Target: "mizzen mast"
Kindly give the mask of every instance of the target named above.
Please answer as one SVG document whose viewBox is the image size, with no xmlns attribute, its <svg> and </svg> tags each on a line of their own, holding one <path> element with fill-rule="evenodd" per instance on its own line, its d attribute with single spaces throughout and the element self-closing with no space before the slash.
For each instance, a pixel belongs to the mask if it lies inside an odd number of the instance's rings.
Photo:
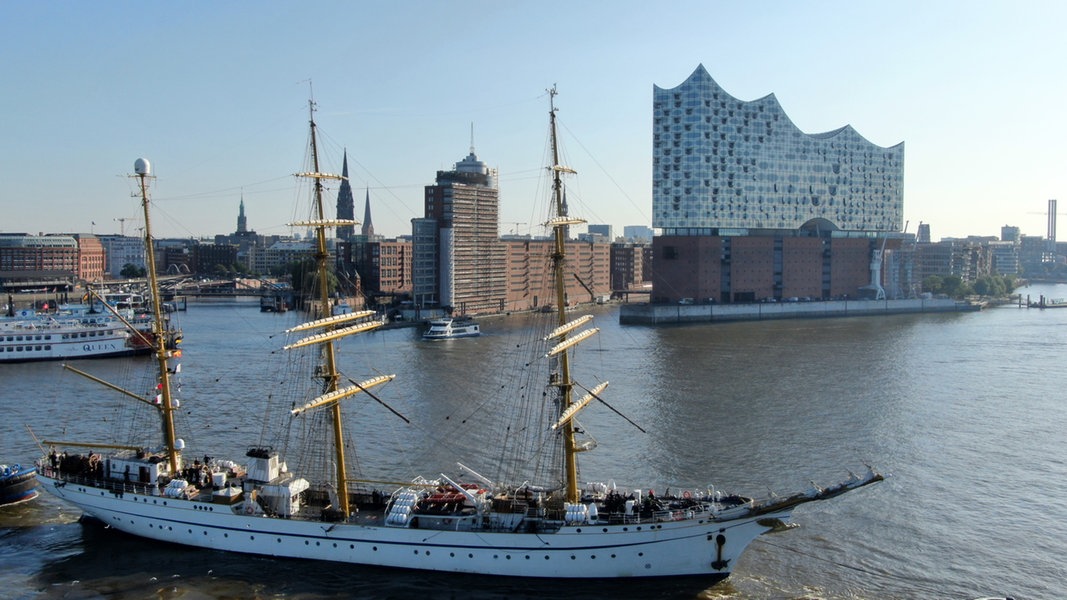
<svg viewBox="0 0 1067 600">
<path fill-rule="evenodd" d="M 152 235 L 147 180 L 151 177 L 149 160 L 138 158 L 134 165 L 139 184 L 145 225 L 144 229 L 150 294 L 153 313 L 153 353 L 158 364 L 160 392 L 159 397 L 165 447 L 170 471 L 174 475 L 180 471 L 180 451 L 177 446 L 174 418 L 175 407 L 170 388 L 170 371 L 168 367 L 169 352 L 166 342 L 166 327 L 162 312 L 162 299 L 160 295 Z"/>
</svg>

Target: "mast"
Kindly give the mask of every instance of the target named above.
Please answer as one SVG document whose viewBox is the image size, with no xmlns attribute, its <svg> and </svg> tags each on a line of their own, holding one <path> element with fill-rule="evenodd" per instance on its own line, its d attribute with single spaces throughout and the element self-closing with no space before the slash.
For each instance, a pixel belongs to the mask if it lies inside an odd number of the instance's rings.
<svg viewBox="0 0 1067 600">
<path fill-rule="evenodd" d="M 555 215 L 554 232 L 554 250 L 551 256 L 556 290 L 558 324 L 561 328 L 567 323 L 566 304 L 566 291 L 564 271 L 565 263 L 565 235 L 568 228 L 567 212 L 563 196 L 562 173 L 574 173 L 571 169 L 560 165 L 556 116 L 554 98 L 557 93 L 554 86 L 548 91 L 550 100 L 550 135 L 552 152 L 553 194 Z M 567 502 L 576 503 L 580 500 L 578 489 L 577 456 L 573 421 L 569 420 L 561 426 L 564 443 L 564 483 Z M 564 414 L 573 404 L 573 384 L 570 371 L 569 356 L 567 352 L 561 352 L 559 356 L 560 366 L 559 379 L 556 383 L 560 394 L 560 415 Z M 561 342 L 566 339 L 566 332 L 560 338 Z"/>
<path fill-rule="evenodd" d="M 180 457 L 176 442 L 174 419 L 174 405 L 171 394 L 169 379 L 168 358 L 169 352 L 166 346 L 166 330 L 162 312 L 162 302 L 160 297 L 151 229 L 149 202 L 147 190 L 147 180 L 150 176 L 150 164 L 148 160 L 140 158 L 135 161 L 135 172 L 139 182 L 145 226 L 145 244 L 148 266 L 149 287 L 153 312 L 153 351 L 158 364 L 162 420 L 164 441 L 170 473 L 175 474 L 179 472 Z"/>
<path fill-rule="evenodd" d="M 316 126 L 314 118 L 315 105 L 312 98 L 309 102 L 311 155 L 313 171 L 312 175 L 314 191 L 314 218 L 319 222 L 316 226 L 317 251 L 315 256 L 319 286 L 320 318 L 329 317 L 330 297 L 328 282 L 328 255 L 326 239 L 326 220 L 322 195 L 323 189 L 322 181 L 324 177 L 320 170 L 317 149 Z M 334 445 L 338 510 L 347 518 L 349 514 L 349 501 L 340 402 L 334 402 L 330 409 L 334 436 Z M 339 376 L 336 366 L 335 347 L 332 340 L 323 343 L 323 380 L 322 395 L 337 392 Z"/>
</svg>

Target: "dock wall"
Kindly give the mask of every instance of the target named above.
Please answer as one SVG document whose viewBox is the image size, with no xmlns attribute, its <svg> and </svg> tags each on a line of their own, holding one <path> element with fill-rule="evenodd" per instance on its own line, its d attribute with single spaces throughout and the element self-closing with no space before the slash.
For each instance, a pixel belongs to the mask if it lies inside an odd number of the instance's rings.
<svg viewBox="0 0 1067 600">
<path fill-rule="evenodd" d="M 705 322 L 744 321 L 778 319 L 849 317 L 920 313 L 979 311 L 981 305 L 947 299 L 905 299 L 901 300 L 853 300 L 775 303 L 678 305 L 670 304 L 624 304 L 620 310 L 620 324 L 675 324 Z"/>
</svg>

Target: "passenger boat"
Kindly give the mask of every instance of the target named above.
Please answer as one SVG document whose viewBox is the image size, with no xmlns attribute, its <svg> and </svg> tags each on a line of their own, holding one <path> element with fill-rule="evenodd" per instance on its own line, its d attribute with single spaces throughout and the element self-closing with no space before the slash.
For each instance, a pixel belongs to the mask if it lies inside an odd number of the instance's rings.
<svg viewBox="0 0 1067 600">
<path fill-rule="evenodd" d="M 17 463 L 13 465 L 0 465 L 0 505 L 6 505 L 31 500 L 38 496 L 36 475 L 37 471 L 35 467 L 23 467 Z"/>
<path fill-rule="evenodd" d="M 472 317 L 464 315 L 462 316 L 450 317 L 430 320 L 427 330 L 423 334 L 423 338 L 429 340 L 452 339 L 456 338 L 471 337 L 480 335 L 480 326 Z"/>
<path fill-rule="evenodd" d="M 132 343 L 130 333 L 122 323 L 102 318 L 98 320 L 58 317 L 43 315 L 30 318 L 0 322 L 0 363 L 125 356 L 143 352 Z"/>
<path fill-rule="evenodd" d="M 151 353 L 154 333 L 153 316 L 129 307 L 117 308 L 108 303 L 97 301 L 77 304 L 60 304 L 55 311 L 39 312 L 33 309 L 23 309 L 0 319 L 0 363 L 111 357 Z M 164 323 L 163 334 L 167 346 L 172 349 L 182 342 L 181 330 L 173 326 L 169 318 L 164 315 L 162 319 Z"/>
<path fill-rule="evenodd" d="M 640 578 L 694 576 L 707 585 L 730 575 L 743 551 L 758 535 L 785 528 L 798 505 L 839 495 L 882 480 L 873 469 L 832 486 L 758 500 L 699 486 L 667 495 L 579 479 L 578 454 L 593 447 L 576 418 L 595 401 L 613 409 L 604 398 L 607 381 L 586 387 L 574 370 L 578 344 L 596 334 L 590 314 L 571 319 L 567 314 L 565 230 L 584 221 L 567 216 L 562 176 L 573 171 L 559 164 L 554 87 L 550 92 L 552 211 L 545 224 L 553 233 L 554 314 L 531 315 L 548 319 L 543 329 L 530 328 L 530 342 L 519 346 L 534 353 L 501 374 L 509 387 L 478 403 L 466 420 L 478 433 L 438 437 L 441 451 L 461 453 L 454 469 L 400 481 L 388 468 L 400 461 L 391 457 L 377 478 L 361 471 L 374 457 L 354 458 L 355 446 L 346 435 L 354 425 L 379 430 L 378 420 L 345 423 L 347 404 L 366 397 L 408 421 L 378 395 L 397 375 L 376 373 L 360 382 L 341 372 L 340 365 L 375 357 L 374 344 L 364 345 L 355 359 L 339 361 L 340 339 L 369 332 L 383 325 L 371 310 L 331 316 L 331 295 L 327 285 L 318 286 L 318 317 L 286 331 L 297 336 L 283 346 L 288 353 L 308 352 L 309 360 L 286 359 L 285 363 L 304 369 L 304 376 L 280 375 L 249 395 L 257 403 L 279 402 L 286 410 L 262 410 L 269 424 L 237 424 L 257 440 L 240 460 L 222 460 L 212 452 L 188 450 L 175 425 L 180 387 L 171 385 L 181 367 L 163 344 L 155 344 L 156 384 L 148 394 L 123 391 L 160 419 L 161 427 L 139 427 L 140 440 L 122 445 L 46 440 L 50 446 L 82 451 L 53 466 L 45 457 L 38 462 L 44 489 L 116 530 L 149 539 L 223 551 L 399 568 L 549 579 Z M 310 102 L 310 169 L 313 209 L 309 220 L 293 225 L 315 231 L 318 282 L 328 282 L 327 228 L 358 223 L 325 218 L 322 181 L 338 177 L 319 170 L 314 103 Z M 136 163 L 148 242 L 152 242 L 148 194 L 149 163 L 141 158 Z M 261 441 L 260 429 L 279 432 L 271 445 Z M 509 425 L 489 426 L 486 420 L 501 412 Z M 301 389 L 286 390 L 290 382 L 302 382 Z M 146 437 L 162 431 L 162 441 Z"/>
</svg>

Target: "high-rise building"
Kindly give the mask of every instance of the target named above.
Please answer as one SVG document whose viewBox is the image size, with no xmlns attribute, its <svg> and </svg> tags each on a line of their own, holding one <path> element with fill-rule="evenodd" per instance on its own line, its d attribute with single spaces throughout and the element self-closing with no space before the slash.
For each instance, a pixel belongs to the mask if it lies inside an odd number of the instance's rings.
<svg viewBox="0 0 1067 600">
<path fill-rule="evenodd" d="M 491 313 L 503 310 L 507 294 L 503 247 L 498 237 L 499 230 L 497 172 L 478 159 L 472 145 L 470 154 L 450 171 L 438 171 L 435 185 L 425 187 L 424 218 L 412 220 L 413 234 L 412 280 L 414 300 L 419 306 L 448 308 L 457 313 Z"/>
<path fill-rule="evenodd" d="M 342 177 L 339 189 L 336 205 L 336 213 L 337 219 L 354 220 L 354 199 L 349 181 L 349 176 L 347 160 L 347 150 L 345 150 L 343 157 Z M 354 227 L 349 225 L 339 226 L 336 231 L 337 238 L 344 240 L 350 239 L 354 232 Z M 369 211 L 369 191 L 368 194 L 368 206 L 367 210 Z"/>
<path fill-rule="evenodd" d="M 930 224 L 926 223 L 920 223 L 918 227 L 916 239 L 916 243 L 931 243 L 931 231 Z"/>
<path fill-rule="evenodd" d="M 609 243 L 614 241 L 612 224 L 587 224 L 587 231 L 590 236 L 599 236 L 601 240 Z"/>
<path fill-rule="evenodd" d="M 652 241 L 654 233 L 651 227 L 644 226 L 635 226 L 624 226 L 623 235 L 627 242 L 644 242 L 649 243 Z"/>
<path fill-rule="evenodd" d="M 685 82 L 672 89 L 653 87 L 653 226 L 661 232 L 654 240 L 654 300 L 669 301 L 698 296 L 725 302 L 800 296 L 823 297 L 861 295 L 862 288 L 879 288 L 870 268 L 886 255 L 881 239 L 901 237 L 903 214 L 903 143 L 886 148 L 867 141 L 848 125 L 826 133 L 805 134 L 792 123 L 773 94 L 751 101 L 738 100 L 718 86 L 701 64 Z"/>
</svg>

